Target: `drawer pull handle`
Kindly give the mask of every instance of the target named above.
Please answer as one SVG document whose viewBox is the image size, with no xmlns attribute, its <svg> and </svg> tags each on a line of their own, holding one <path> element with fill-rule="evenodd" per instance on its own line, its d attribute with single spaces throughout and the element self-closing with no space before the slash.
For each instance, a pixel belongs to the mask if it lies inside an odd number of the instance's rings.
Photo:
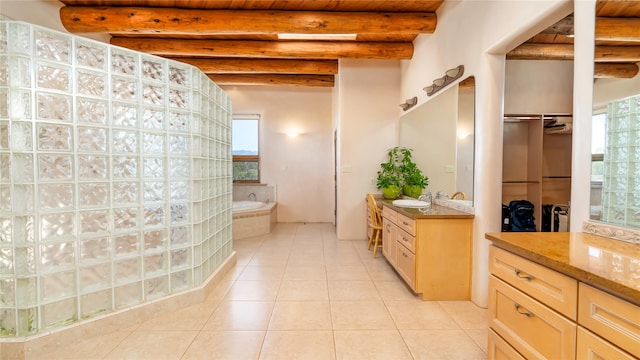
<svg viewBox="0 0 640 360">
<path fill-rule="evenodd" d="M 408 255 L 407 254 L 403 252 L 402 254 L 404 257 L 408 257 Z"/>
<path fill-rule="evenodd" d="M 408 240 L 406 238 L 402 237 L 402 240 L 406 242 L 408 242 Z"/>
<path fill-rule="evenodd" d="M 515 303 L 514 306 L 517 312 L 520 314 L 524 315 L 528 317 L 532 317 L 533 315 L 534 314 L 530 312 L 517 303 Z M 522 308 L 523 311 L 519 310 Z"/>
<path fill-rule="evenodd" d="M 518 269 L 513 270 L 515 271 L 516 276 L 522 279 L 527 279 L 525 280 L 530 281 L 534 278 L 530 275 L 523 275 L 523 272 L 522 272 Z"/>
<path fill-rule="evenodd" d="M 407 222 L 403 221 L 403 223 L 402 221 L 403 225 L 408 226 L 409 224 Z"/>
</svg>

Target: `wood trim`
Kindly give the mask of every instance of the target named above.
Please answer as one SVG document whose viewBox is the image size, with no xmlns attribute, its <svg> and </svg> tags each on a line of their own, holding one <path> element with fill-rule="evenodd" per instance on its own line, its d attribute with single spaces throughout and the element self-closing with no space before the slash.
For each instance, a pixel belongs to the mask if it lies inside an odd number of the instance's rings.
<svg viewBox="0 0 640 360">
<path fill-rule="evenodd" d="M 595 40 L 620 41 L 627 41 L 636 42 L 640 41 L 640 18 L 624 18 L 602 17 L 596 17 L 595 26 Z"/>
<path fill-rule="evenodd" d="M 411 59 L 413 52 L 413 44 L 409 42 L 405 43 L 385 42 L 343 42 L 321 41 L 249 41 L 215 40 L 165 39 L 113 37 L 110 42 L 111 44 L 151 54 L 168 57 L 239 57 L 262 58 L 291 58 L 314 59 L 362 58 L 373 59 Z"/>
<path fill-rule="evenodd" d="M 408 12 L 404 13 L 380 12 L 287 11 L 269 10 L 217 10 L 147 7 L 105 7 L 83 6 L 65 6 L 60 9 L 60 18 L 65 29 L 72 33 L 107 33 L 121 35 L 171 34 L 190 35 L 251 34 L 267 34 L 290 33 L 315 34 L 390 33 L 405 34 L 434 33 L 438 18 L 434 12 Z"/>
<path fill-rule="evenodd" d="M 538 44 L 526 43 L 519 46 L 507 54 L 507 59 L 544 60 L 574 60 L 574 48 L 573 44 Z M 595 46 L 595 62 L 636 62 L 640 61 L 640 46 Z"/>
<path fill-rule="evenodd" d="M 298 86 L 333 87 L 334 85 L 334 75 L 302 75 L 280 74 L 208 74 L 207 76 L 213 81 L 219 85 L 275 85 Z"/>
<path fill-rule="evenodd" d="M 333 75 L 338 73 L 338 60 L 304 60 L 282 59 L 255 59 L 233 58 L 170 58 L 173 60 L 180 61 L 198 67 L 204 74 L 240 74 L 271 73 L 294 74 L 304 74 Z"/>
</svg>

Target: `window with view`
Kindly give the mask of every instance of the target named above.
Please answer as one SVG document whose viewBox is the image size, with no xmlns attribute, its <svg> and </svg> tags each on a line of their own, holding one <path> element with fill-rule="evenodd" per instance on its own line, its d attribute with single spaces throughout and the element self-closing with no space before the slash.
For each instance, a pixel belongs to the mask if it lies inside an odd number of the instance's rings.
<svg viewBox="0 0 640 360">
<path fill-rule="evenodd" d="M 256 183 L 260 181 L 259 172 L 260 167 L 259 164 L 259 115 L 244 115 L 242 116 L 234 116 L 232 123 L 232 148 L 233 170 L 233 182 L 254 182 Z"/>
</svg>

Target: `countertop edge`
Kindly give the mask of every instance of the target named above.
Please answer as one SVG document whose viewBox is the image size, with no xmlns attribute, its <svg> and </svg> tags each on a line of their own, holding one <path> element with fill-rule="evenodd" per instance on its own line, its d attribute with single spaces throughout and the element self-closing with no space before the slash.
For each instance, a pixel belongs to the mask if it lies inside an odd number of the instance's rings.
<svg viewBox="0 0 640 360">
<path fill-rule="evenodd" d="M 432 209 L 438 208 L 447 209 L 446 211 L 451 213 L 443 214 L 439 214 L 421 213 L 416 209 L 400 207 L 393 205 L 390 200 L 381 201 L 382 205 L 390 208 L 397 212 L 414 219 L 474 219 L 475 215 L 451 208 L 444 206 L 436 205 L 432 205 Z"/>
<path fill-rule="evenodd" d="M 490 241 L 496 246 L 510 252 L 536 263 L 568 276 L 605 292 L 616 296 L 640 307 L 640 291 L 622 285 L 611 280 L 577 267 L 553 259 L 537 252 L 529 250 L 517 245 L 496 237 L 490 233 L 486 233 L 485 238 Z"/>
</svg>

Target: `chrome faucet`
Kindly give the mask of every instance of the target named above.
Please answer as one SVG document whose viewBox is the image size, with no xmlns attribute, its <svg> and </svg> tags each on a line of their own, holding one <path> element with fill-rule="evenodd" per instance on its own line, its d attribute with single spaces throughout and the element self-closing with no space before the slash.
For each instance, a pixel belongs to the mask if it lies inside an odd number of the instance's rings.
<svg viewBox="0 0 640 360">
<path fill-rule="evenodd" d="M 254 193 L 250 193 L 248 196 L 248 197 L 251 201 L 251 199 L 253 195 L 253 201 L 257 201 L 256 194 Z"/>
</svg>

